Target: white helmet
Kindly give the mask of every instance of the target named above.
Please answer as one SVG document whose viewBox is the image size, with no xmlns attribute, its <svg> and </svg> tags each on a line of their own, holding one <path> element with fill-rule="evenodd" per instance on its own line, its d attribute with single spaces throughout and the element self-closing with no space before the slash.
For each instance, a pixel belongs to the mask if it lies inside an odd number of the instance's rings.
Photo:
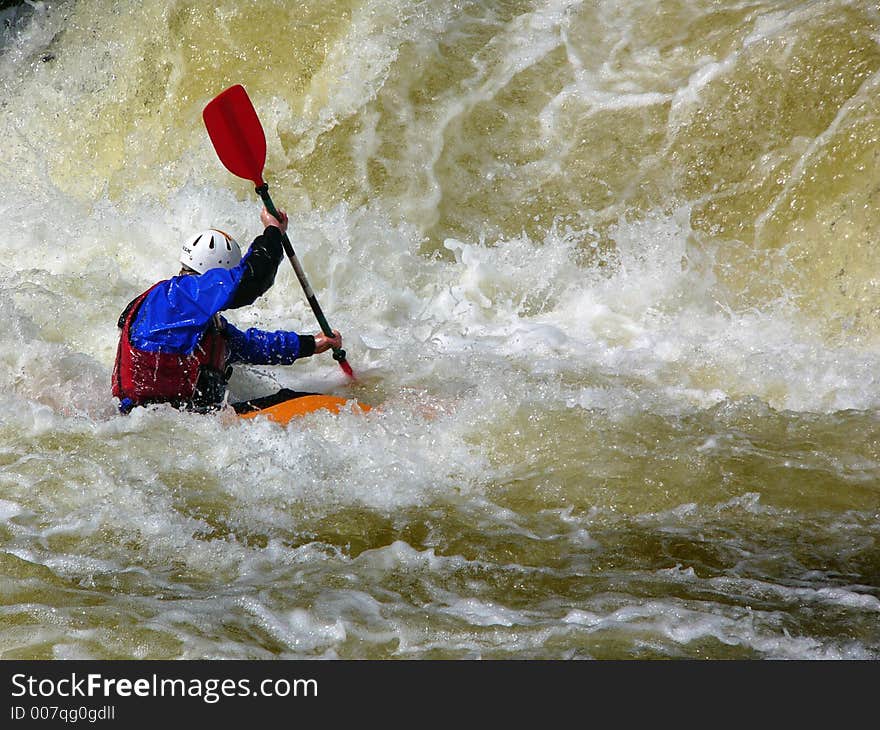
<svg viewBox="0 0 880 730">
<path fill-rule="evenodd" d="M 220 268 L 231 269 L 239 263 L 242 257 L 240 246 L 233 238 L 224 232 L 216 229 L 208 229 L 193 236 L 184 243 L 181 250 L 180 262 L 189 268 L 201 274 L 213 268 Z"/>
</svg>

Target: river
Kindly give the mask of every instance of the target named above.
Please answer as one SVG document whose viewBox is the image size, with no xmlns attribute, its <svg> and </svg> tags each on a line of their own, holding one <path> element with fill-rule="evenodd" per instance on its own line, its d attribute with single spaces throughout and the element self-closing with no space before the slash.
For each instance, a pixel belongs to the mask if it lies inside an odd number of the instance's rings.
<svg viewBox="0 0 880 730">
<path fill-rule="evenodd" d="M 271 0 L 48 1 L 29 4 L 4 26 L 0 41 L 0 659 L 880 659 L 880 245 L 880 10 L 870 1 L 550 0 Z M 178 246 L 193 232 L 215 225 L 247 245 L 260 231 L 258 197 L 220 164 L 200 116 L 211 98 L 237 82 L 247 87 L 269 145 L 265 176 L 276 204 L 290 213 L 290 239 L 358 378 L 351 384 L 327 354 L 286 367 L 238 367 L 230 384 L 233 397 L 263 395 L 283 387 L 345 395 L 376 406 L 369 412 L 315 413 L 287 426 L 157 408 L 119 415 L 109 389 L 121 310 L 137 293 L 177 272 Z M 292 268 L 284 262 L 272 289 L 253 306 L 228 313 L 236 326 L 318 331 Z"/>
</svg>

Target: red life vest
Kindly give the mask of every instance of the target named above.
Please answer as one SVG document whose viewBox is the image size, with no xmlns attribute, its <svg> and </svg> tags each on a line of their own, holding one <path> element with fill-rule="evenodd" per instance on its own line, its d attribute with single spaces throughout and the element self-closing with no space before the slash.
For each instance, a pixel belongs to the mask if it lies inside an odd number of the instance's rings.
<svg viewBox="0 0 880 730">
<path fill-rule="evenodd" d="M 182 406 L 193 400 L 201 372 L 206 367 L 218 373 L 223 373 L 227 355 L 226 339 L 218 329 L 211 324 L 190 354 L 140 350 L 131 344 L 131 327 L 145 298 L 155 287 L 164 282 L 159 282 L 130 303 L 119 318 L 120 336 L 113 372 L 112 394 L 121 401 L 127 399 L 134 405 L 157 402 L 167 402 Z"/>
</svg>

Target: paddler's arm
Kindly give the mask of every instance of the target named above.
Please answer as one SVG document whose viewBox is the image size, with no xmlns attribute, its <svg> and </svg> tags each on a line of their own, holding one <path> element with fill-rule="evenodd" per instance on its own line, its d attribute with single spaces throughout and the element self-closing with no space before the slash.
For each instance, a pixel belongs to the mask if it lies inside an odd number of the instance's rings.
<svg viewBox="0 0 880 730">
<path fill-rule="evenodd" d="M 290 365 L 296 360 L 342 346 L 341 334 L 334 330 L 334 338 L 328 338 L 322 333 L 315 335 L 306 335 L 288 331 L 267 331 L 251 328 L 242 332 L 224 320 L 225 332 L 229 349 L 229 363 L 239 362 L 260 365 Z"/>
<path fill-rule="evenodd" d="M 236 268 L 241 270 L 241 277 L 232 296 L 222 309 L 234 309 L 251 304 L 273 285 L 278 267 L 283 257 L 282 233 L 287 231 L 288 217 L 283 211 L 278 211 L 281 216 L 280 222 L 263 207 L 260 218 L 265 227 L 264 232 L 253 241 L 247 253 Z"/>
<path fill-rule="evenodd" d="M 224 321 L 224 330 L 229 351 L 229 364 L 237 362 L 258 365 L 288 365 L 301 358 L 311 356 L 315 351 L 315 338 L 309 335 L 303 335 L 290 331 L 266 331 L 254 328 L 243 331 Z"/>
</svg>

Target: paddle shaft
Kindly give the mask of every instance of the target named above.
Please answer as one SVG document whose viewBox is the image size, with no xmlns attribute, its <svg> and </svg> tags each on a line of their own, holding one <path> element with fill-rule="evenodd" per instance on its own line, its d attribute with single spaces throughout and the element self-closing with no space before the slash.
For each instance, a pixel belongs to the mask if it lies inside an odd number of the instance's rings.
<svg viewBox="0 0 880 730">
<path fill-rule="evenodd" d="M 203 118 L 213 145 L 223 165 L 236 176 L 252 181 L 267 211 L 280 222 L 281 218 L 268 193 L 268 184 L 263 180 L 262 173 L 266 156 L 265 134 L 255 110 L 243 86 L 238 84 L 227 89 L 209 102 L 203 111 Z M 334 336 L 286 233 L 282 233 L 282 244 L 324 335 L 330 339 Z M 333 348 L 333 357 L 348 376 L 354 380 L 354 375 L 342 348 Z"/>
<path fill-rule="evenodd" d="M 305 273 L 286 233 L 282 232 L 282 246 L 292 265 L 303 290 L 324 335 L 330 338 L 335 336 L 326 319 Z M 256 193 L 260 196 L 268 212 L 280 221 L 281 217 L 274 205 L 268 191 L 268 184 L 264 183 L 255 188 Z M 343 364 L 346 360 L 346 352 L 340 348 L 333 348 L 333 358 Z"/>
</svg>

